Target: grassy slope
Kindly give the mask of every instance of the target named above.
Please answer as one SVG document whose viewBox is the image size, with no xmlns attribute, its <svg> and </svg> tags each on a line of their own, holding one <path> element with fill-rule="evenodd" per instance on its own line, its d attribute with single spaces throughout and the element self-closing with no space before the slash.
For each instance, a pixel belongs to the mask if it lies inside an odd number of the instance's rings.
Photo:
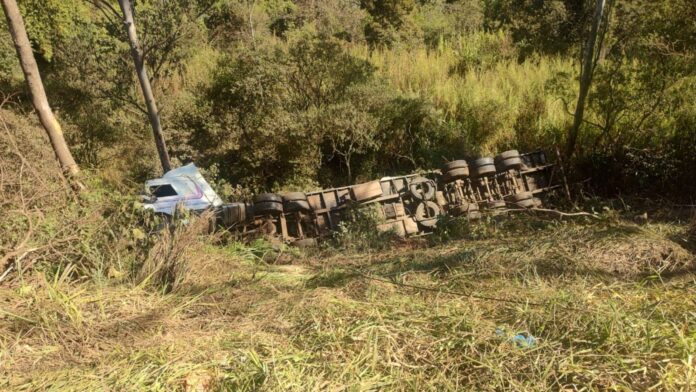
<svg viewBox="0 0 696 392">
<path fill-rule="evenodd" d="M 582 224 L 519 220 L 488 224 L 449 231 L 446 235 L 400 246 L 387 251 L 345 254 L 329 250 L 312 255 L 278 253 L 269 249 L 207 246 L 198 250 L 184 283 L 175 294 L 162 294 L 127 284 L 68 283 L 59 272 L 49 279 L 37 274 L 0 291 L 0 389 L 37 390 L 226 390 L 542 390 L 553 389 L 684 390 L 696 383 L 693 355 L 696 351 L 696 291 L 692 254 L 686 250 L 685 227 L 678 224 L 651 224 L 644 226 L 613 220 Z M 518 348 L 494 331 L 500 326 L 508 332 L 529 331 L 539 340 L 534 348 Z M 395 285 L 382 280 L 519 301 L 508 303 Z M 438 241 L 447 235 L 467 239 Z"/>
</svg>

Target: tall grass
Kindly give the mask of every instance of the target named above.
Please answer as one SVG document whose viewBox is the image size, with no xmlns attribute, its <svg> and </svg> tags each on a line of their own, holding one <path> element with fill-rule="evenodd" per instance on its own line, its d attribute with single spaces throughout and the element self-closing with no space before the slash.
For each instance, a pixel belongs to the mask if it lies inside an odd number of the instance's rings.
<svg viewBox="0 0 696 392">
<path fill-rule="evenodd" d="M 263 270 L 236 246 L 228 248 L 204 247 L 184 275 L 182 289 L 165 294 L 127 284 L 98 286 L 89 281 L 75 283 L 64 269 L 53 277 L 0 288 L 0 390 L 211 390 L 268 391 L 351 390 L 439 391 L 444 390 L 690 390 L 695 383 L 696 319 L 692 311 L 694 256 L 680 245 L 687 234 L 687 225 L 649 223 L 641 226 L 609 217 L 589 223 L 526 220 L 521 218 L 494 228 L 483 222 L 481 234 L 461 242 L 448 242 L 434 247 L 402 248 L 359 254 L 332 251 L 294 260 L 294 265 L 264 265 Z M 519 347 L 510 338 L 519 331 L 536 336 L 534 347 Z M 479 297 L 497 298 L 513 302 L 486 301 Z"/>
<path fill-rule="evenodd" d="M 484 154 L 494 153 L 500 149 L 520 144 L 524 147 L 557 141 L 570 118 L 562 100 L 551 89 L 551 83 L 558 74 L 577 74 L 573 59 L 561 57 L 542 57 L 519 62 L 504 34 L 477 33 L 451 42 L 443 42 L 436 50 L 422 47 L 372 51 L 362 46 L 355 46 L 351 49 L 354 55 L 369 60 L 376 68 L 378 74 L 403 94 L 420 97 L 432 103 L 441 114 L 444 121 L 453 124 L 457 132 L 464 134 L 473 151 Z M 573 85 L 563 87 L 571 90 L 564 92 L 572 94 Z"/>
</svg>

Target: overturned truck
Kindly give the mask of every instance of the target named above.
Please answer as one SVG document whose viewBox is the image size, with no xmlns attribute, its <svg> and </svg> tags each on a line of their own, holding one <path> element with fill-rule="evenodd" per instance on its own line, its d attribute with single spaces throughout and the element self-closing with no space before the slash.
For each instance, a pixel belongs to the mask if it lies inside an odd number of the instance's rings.
<svg viewBox="0 0 696 392">
<path fill-rule="evenodd" d="M 281 194 L 267 193 L 254 196 L 251 202 L 224 203 L 192 164 L 170 171 L 161 178 L 147 181 L 143 199 L 145 208 L 166 216 L 173 216 L 179 207 L 197 213 L 208 210 L 214 211 L 215 225 L 243 236 L 273 236 L 294 245 L 305 246 L 316 244 L 317 240 L 330 235 L 347 217 L 352 208 L 371 205 L 378 211 L 382 222 L 377 229 L 385 231 L 392 231 L 403 237 L 427 234 L 435 228 L 441 216 L 448 215 L 479 219 L 483 213 L 497 214 L 510 209 L 528 209 L 542 206 L 544 194 L 559 187 L 556 165 L 548 161 L 543 151 L 521 154 L 516 150 L 509 150 L 494 157 L 483 157 L 471 161 L 457 160 L 445 164 L 441 169 L 414 174 L 386 178 L 356 185 L 308 192 L 293 192 Z"/>
</svg>

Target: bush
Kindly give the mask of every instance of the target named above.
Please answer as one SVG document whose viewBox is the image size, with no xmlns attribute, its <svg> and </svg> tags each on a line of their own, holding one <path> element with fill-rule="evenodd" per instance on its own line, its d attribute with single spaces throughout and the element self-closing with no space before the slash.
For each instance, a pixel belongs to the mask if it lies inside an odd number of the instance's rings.
<svg viewBox="0 0 696 392">
<path fill-rule="evenodd" d="M 384 221 L 378 206 L 373 205 L 363 206 L 358 205 L 349 209 L 344 212 L 346 216 L 341 222 L 337 231 L 333 237 L 333 245 L 346 250 L 350 250 L 355 252 L 384 249 L 390 246 L 397 237 L 393 232 L 380 232 L 377 227 Z"/>
</svg>

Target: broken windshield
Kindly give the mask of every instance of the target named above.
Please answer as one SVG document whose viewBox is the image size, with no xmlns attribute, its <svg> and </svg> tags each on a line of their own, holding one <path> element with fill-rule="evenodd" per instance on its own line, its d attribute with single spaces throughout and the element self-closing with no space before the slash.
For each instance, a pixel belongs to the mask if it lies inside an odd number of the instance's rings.
<svg viewBox="0 0 696 392">
<path fill-rule="evenodd" d="M 177 193 L 172 186 L 173 185 L 167 184 L 162 184 L 164 185 L 151 186 L 149 190 L 150 190 L 150 194 L 157 198 L 164 197 L 175 196 L 178 194 Z"/>
</svg>

